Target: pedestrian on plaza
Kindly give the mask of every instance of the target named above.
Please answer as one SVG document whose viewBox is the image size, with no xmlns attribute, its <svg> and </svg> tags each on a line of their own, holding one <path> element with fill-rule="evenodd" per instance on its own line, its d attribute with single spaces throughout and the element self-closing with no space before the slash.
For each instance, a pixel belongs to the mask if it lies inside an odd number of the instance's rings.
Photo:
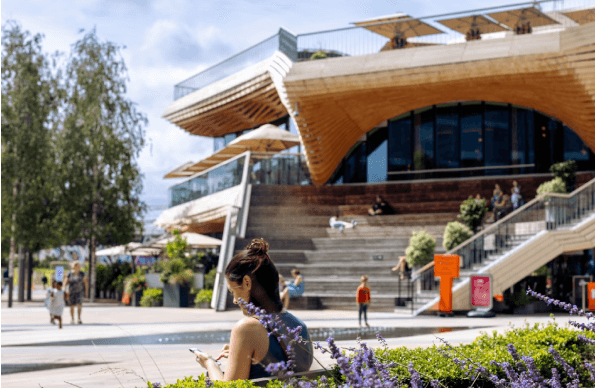
<svg viewBox="0 0 595 388">
<path fill-rule="evenodd" d="M 49 310 L 50 314 L 50 323 L 55 325 L 55 320 L 57 320 L 59 324 L 59 328 L 62 329 L 62 315 L 65 304 L 65 297 L 64 292 L 62 288 L 63 283 L 59 281 L 55 283 L 55 288 L 48 289 L 48 297 L 47 306 Z"/>
<path fill-rule="evenodd" d="M 208 371 L 208 375 L 212 380 L 227 381 L 251 379 L 271 376 L 265 369 L 269 364 L 289 361 L 285 350 L 292 338 L 285 338 L 288 329 L 302 328 L 301 337 L 305 342 L 291 343 L 294 351 L 293 371 L 297 373 L 309 370 L 313 360 L 313 348 L 306 325 L 299 319 L 284 309 L 279 294 L 279 273 L 268 255 L 269 244 L 262 239 L 254 239 L 246 249 L 234 256 L 226 268 L 225 275 L 228 289 L 233 295 L 234 304 L 239 304 L 244 316 L 232 329 L 230 343 L 225 345 L 216 359 L 203 352 L 195 351 L 197 362 Z M 239 301 L 249 302 L 258 308 L 277 317 L 282 323 L 278 333 L 270 333 L 260 322 L 258 316 L 251 316 L 246 306 Z M 222 358 L 229 358 L 224 374 L 216 361 Z"/>
<path fill-rule="evenodd" d="M 81 271 L 80 264 L 77 260 L 71 264 L 72 271 L 67 276 L 64 284 L 64 288 L 68 287 L 68 303 L 70 307 L 71 320 L 71 324 L 75 324 L 74 311 L 76 305 L 78 308 L 78 324 L 82 324 L 81 315 L 84 294 L 88 292 L 88 281 L 85 273 Z"/>
<path fill-rule="evenodd" d="M 281 295 L 281 299 L 283 302 L 285 309 L 287 309 L 289 305 L 290 298 L 300 296 L 304 293 L 305 289 L 305 285 L 301 273 L 298 269 L 293 269 L 291 272 L 292 277 L 294 277 L 294 280 L 286 284 L 286 288 Z"/>
<path fill-rule="evenodd" d="M 48 284 L 48 279 L 46 275 L 44 274 L 41 280 L 43 285 L 43 288 L 45 291 L 46 287 L 47 282 Z"/>
<path fill-rule="evenodd" d="M 3 280 L 2 293 L 6 290 L 4 289 L 8 289 L 9 283 L 9 275 L 8 268 L 4 270 L 3 275 Z"/>
<path fill-rule="evenodd" d="M 361 284 L 357 289 L 356 296 L 356 302 L 358 306 L 359 310 L 358 319 L 360 328 L 363 314 L 364 317 L 365 326 L 370 327 L 367 320 L 367 310 L 371 302 L 370 288 L 368 286 L 368 276 L 363 274 L 360 280 Z"/>
</svg>

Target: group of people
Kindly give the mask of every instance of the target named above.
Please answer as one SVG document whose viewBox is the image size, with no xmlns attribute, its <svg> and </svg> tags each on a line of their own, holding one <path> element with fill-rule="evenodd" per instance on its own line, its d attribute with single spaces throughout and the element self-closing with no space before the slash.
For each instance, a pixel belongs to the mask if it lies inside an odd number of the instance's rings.
<svg viewBox="0 0 595 388">
<path fill-rule="evenodd" d="M 532 33 L 532 29 L 531 22 L 529 21 L 525 22 L 524 22 L 517 25 L 515 29 L 515 33 L 518 35 L 523 34 L 528 34 Z"/>
<path fill-rule="evenodd" d="M 396 49 L 405 48 L 407 45 L 407 39 L 402 36 L 396 36 L 391 39 L 391 47 L 392 49 Z"/>
<path fill-rule="evenodd" d="M 523 205 L 523 199 L 521 193 L 521 188 L 516 181 L 513 181 L 513 185 L 511 188 L 511 195 L 504 194 L 499 184 L 495 184 L 493 195 L 490 201 L 491 208 L 494 213 L 494 219 L 497 221 L 504 217 L 512 211 Z"/>
<path fill-rule="evenodd" d="M 47 290 L 45 304 L 50 314 L 50 323 L 55 325 L 57 320 L 60 329 L 62 329 L 62 314 L 67 301 L 70 308 L 71 320 L 71 324 L 75 324 L 75 306 L 78 311 L 78 324 L 82 324 L 81 316 L 82 310 L 82 306 L 84 295 L 88 290 L 88 282 L 84 272 L 81 269 L 80 263 L 76 261 L 71 264 L 71 270 L 65 278 L 65 282 L 54 280 L 52 282 L 52 287 Z M 63 291 L 68 288 L 68 292 Z"/>
</svg>

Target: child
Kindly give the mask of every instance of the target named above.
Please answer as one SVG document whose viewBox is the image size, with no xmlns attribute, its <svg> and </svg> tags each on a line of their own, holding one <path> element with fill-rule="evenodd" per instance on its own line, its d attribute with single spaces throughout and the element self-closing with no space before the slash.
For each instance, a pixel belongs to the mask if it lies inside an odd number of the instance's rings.
<svg viewBox="0 0 595 388">
<path fill-rule="evenodd" d="M 362 312 L 364 316 L 365 326 L 370 327 L 367 321 L 367 309 L 371 302 L 370 289 L 368 286 L 368 276 L 364 274 L 361 278 L 361 285 L 358 287 L 356 295 L 356 302 L 359 307 L 359 325 L 361 328 L 361 324 Z"/>
<path fill-rule="evenodd" d="M 54 320 L 57 320 L 59 324 L 59 328 L 62 329 L 62 321 L 61 317 L 65 304 L 64 292 L 62 289 L 62 282 L 58 281 L 59 282 L 55 282 L 55 289 L 50 290 L 49 306 L 48 306 L 50 313 L 51 320 L 50 322 L 55 325 Z"/>
</svg>

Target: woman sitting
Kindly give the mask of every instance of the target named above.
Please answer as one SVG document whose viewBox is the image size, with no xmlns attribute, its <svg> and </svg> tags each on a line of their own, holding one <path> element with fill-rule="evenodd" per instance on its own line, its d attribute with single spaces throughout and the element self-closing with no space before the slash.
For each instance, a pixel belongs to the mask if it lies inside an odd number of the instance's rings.
<svg viewBox="0 0 595 388">
<path fill-rule="evenodd" d="M 306 342 L 292 344 L 295 356 L 294 372 L 308 371 L 313 361 L 313 349 L 306 325 L 298 318 L 284 310 L 279 295 L 279 274 L 267 253 L 269 246 L 263 239 L 254 239 L 246 249 L 235 256 L 228 265 L 225 274 L 228 289 L 233 295 L 234 304 L 239 304 L 245 317 L 236 323 L 231 332 L 230 343 L 224 346 L 217 360 L 201 352 L 195 352 L 198 361 L 208 372 L 209 377 L 213 380 L 227 381 L 251 379 L 266 377 L 272 375 L 264 369 L 270 364 L 288 360 L 288 355 L 285 350 L 289 344 L 288 340 L 279 338 L 289 329 L 302 326 L 301 336 Z M 266 311 L 266 313 L 278 316 L 285 327 L 279 328 L 279 334 L 270 334 L 260 322 L 258 317 L 249 315 L 245 305 L 239 303 L 240 299 Z M 224 374 L 216 361 L 224 357 L 229 359 Z"/>
<path fill-rule="evenodd" d="M 291 270 L 291 275 L 294 277 L 294 281 L 287 283 L 285 290 L 281 294 L 281 299 L 285 308 L 287 309 L 289 305 L 289 301 L 290 297 L 296 297 L 301 296 L 304 292 L 305 288 L 302 276 L 300 275 L 300 271 L 296 269 Z"/>
</svg>

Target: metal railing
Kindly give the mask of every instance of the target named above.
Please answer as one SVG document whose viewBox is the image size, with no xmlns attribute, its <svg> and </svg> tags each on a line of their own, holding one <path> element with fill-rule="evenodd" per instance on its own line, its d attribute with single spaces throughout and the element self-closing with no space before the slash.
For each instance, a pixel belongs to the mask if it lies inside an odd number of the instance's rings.
<svg viewBox="0 0 595 388">
<path fill-rule="evenodd" d="M 294 35 L 281 28 L 278 33 L 230 57 L 179 83 L 174 86 L 174 101 L 204 87 L 236 73 L 248 67 L 271 57 L 276 51 L 280 51 L 287 55 L 293 61 L 297 61 L 297 41 Z"/>
<path fill-rule="evenodd" d="M 459 255 L 461 259 L 461 270 L 471 270 L 480 265 L 490 256 L 500 256 L 536 234 L 546 230 L 555 230 L 572 225 L 578 222 L 585 216 L 595 211 L 595 178 L 570 194 L 562 194 L 548 193 L 542 194 L 455 248 L 448 251 L 447 254 Z M 434 261 L 412 274 L 412 279 L 418 292 L 439 290 L 439 282 L 434 276 Z"/>
<path fill-rule="evenodd" d="M 240 71 L 272 56 L 277 50 L 285 54 L 293 61 L 309 60 L 315 52 L 322 51 L 329 57 L 356 56 L 378 53 L 386 46 L 390 39 L 360 26 L 350 26 L 344 28 L 294 35 L 281 28 L 278 33 L 214 65 L 174 86 L 174 100 L 175 100 Z M 545 12 L 591 7 L 595 4 L 593 0 L 543 0 L 510 4 L 496 7 L 484 8 L 402 20 L 420 20 L 443 32 L 421 37 L 408 38 L 406 49 L 426 46 L 465 43 L 465 34 L 450 29 L 439 23 L 438 20 L 475 15 L 485 15 L 489 13 L 534 6 Z M 553 25 L 533 28 L 533 34 L 555 31 L 576 26 L 575 22 L 563 16 Z M 510 28 L 506 27 L 506 31 L 481 35 L 481 40 L 498 39 L 514 33 Z M 366 25 L 369 26 L 388 24 L 392 22 L 383 22 Z"/>
<path fill-rule="evenodd" d="M 305 156 L 301 154 L 285 154 L 281 153 L 268 158 L 251 158 L 250 163 L 250 183 L 255 184 L 295 185 L 308 185 L 312 184 L 308 167 L 306 161 Z"/>
</svg>

